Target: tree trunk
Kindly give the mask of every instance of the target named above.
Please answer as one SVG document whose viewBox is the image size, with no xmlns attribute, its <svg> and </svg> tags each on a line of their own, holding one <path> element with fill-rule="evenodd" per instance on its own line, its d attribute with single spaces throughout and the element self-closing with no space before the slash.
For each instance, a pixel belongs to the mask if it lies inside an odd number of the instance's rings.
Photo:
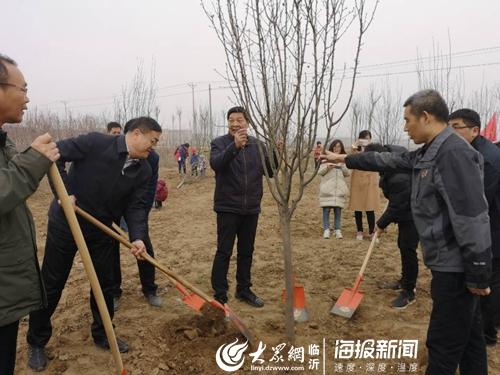
<svg viewBox="0 0 500 375">
<path fill-rule="evenodd" d="M 291 217 L 288 207 L 281 206 L 279 209 L 280 213 L 281 227 L 283 242 L 284 265 L 285 277 L 286 300 L 285 307 L 285 329 L 287 337 L 290 343 L 294 343 L 295 338 L 294 325 L 294 315 L 293 308 L 294 304 L 293 281 L 292 247 L 291 242 L 291 235 L 290 231 Z"/>
</svg>

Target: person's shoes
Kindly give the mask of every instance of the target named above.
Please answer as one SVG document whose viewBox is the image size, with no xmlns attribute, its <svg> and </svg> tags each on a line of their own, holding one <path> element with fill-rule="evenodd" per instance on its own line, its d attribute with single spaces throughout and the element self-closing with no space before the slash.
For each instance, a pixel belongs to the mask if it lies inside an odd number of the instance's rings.
<svg viewBox="0 0 500 375">
<path fill-rule="evenodd" d="M 484 336 L 486 345 L 489 346 L 495 346 L 497 343 L 497 338 L 495 334 L 495 336 L 491 335 L 485 333 Z"/>
<path fill-rule="evenodd" d="M 330 231 L 331 230 L 328 229 L 324 230 L 323 237 L 325 239 L 329 239 L 330 237 Z"/>
<path fill-rule="evenodd" d="M 147 298 L 149 304 L 154 307 L 161 307 L 162 305 L 162 299 L 158 296 L 156 294 L 152 294 L 145 297 Z"/>
<path fill-rule="evenodd" d="M 402 289 L 401 279 L 396 281 L 388 281 L 379 283 L 378 286 L 381 289 L 400 290 Z"/>
<path fill-rule="evenodd" d="M 115 312 L 119 310 L 120 304 L 120 297 L 113 297 L 113 307 Z"/>
<path fill-rule="evenodd" d="M 416 298 L 414 293 L 409 292 L 405 290 L 402 290 L 396 299 L 392 300 L 391 307 L 395 309 L 404 309 L 410 305 L 416 302 Z"/>
<path fill-rule="evenodd" d="M 110 348 L 109 343 L 107 338 L 105 338 L 98 340 L 94 339 L 94 344 L 98 347 L 105 350 L 109 350 Z M 127 343 L 121 339 L 117 337 L 116 338 L 117 342 L 119 351 L 121 353 L 125 353 L 129 351 L 129 347 Z"/>
<path fill-rule="evenodd" d="M 363 232 L 357 232 L 356 236 L 356 240 L 361 240 L 359 241 L 363 240 Z"/>
<path fill-rule="evenodd" d="M 226 294 L 223 294 L 219 295 L 214 295 L 214 299 L 218 302 L 223 305 L 227 303 L 228 299 Z"/>
<path fill-rule="evenodd" d="M 48 364 L 48 358 L 43 347 L 36 347 L 29 344 L 29 349 L 28 366 L 32 371 L 39 372 L 45 370 Z"/>
<path fill-rule="evenodd" d="M 335 235 L 336 239 L 341 239 L 343 238 L 342 233 L 340 229 L 336 229 L 335 231 Z"/>
<path fill-rule="evenodd" d="M 264 306 L 264 302 L 261 298 L 257 296 L 250 290 L 246 290 L 246 291 L 235 292 L 235 297 L 239 300 L 243 301 L 252 306 L 260 308 Z"/>
</svg>

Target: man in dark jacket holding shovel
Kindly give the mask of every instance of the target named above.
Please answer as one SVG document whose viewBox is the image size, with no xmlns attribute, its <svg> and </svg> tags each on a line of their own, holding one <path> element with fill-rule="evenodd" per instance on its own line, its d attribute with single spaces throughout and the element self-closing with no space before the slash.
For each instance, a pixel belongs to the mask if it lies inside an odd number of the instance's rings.
<svg viewBox="0 0 500 375">
<path fill-rule="evenodd" d="M 462 375 L 484 375 L 488 373 L 486 348 L 482 332 L 479 305 L 479 296 L 490 294 L 489 282 L 491 271 L 491 241 L 487 202 L 484 196 L 483 187 L 482 156 L 447 126 L 449 112 L 446 104 L 439 93 L 433 90 L 423 90 L 411 96 L 404 104 L 405 130 L 413 141 L 424 146 L 416 151 L 401 153 L 365 153 L 348 156 L 329 153 L 321 157 L 331 162 L 345 162 L 348 168 L 377 171 L 410 171 L 412 175 L 412 189 L 411 208 L 422 246 L 424 262 L 432 271 L 431 294 L 433 304 L 427 337 L 428 359 L 427 375 L 444 374 L 454 375 L 458 366 Z"/>
<path fill-rule="evenodd" d="M 228 111 L 227 116 L 229 127 L 229 134 L 214 139 L 211 143 L 210 165 L 215 172 L 216 184 L 214 196 L 214 210 L 217 214 L 217 250 L 213 263 L 211 282 L 215 293 L 213 297 L 223 304 L 227 302 L 227 293 L 228 289 L 227 274 L 235 240 L 238 236 L 237 251 L 238 249 L 236 275 L 237 283 L 235 297 L 255 307 L 263 307 L 265 302 L 251 291 L 251 269 L 255 238 L 263 190 L 262 179 L 265 173 L 261 157 L 262 145 L 253 137 L 249 136 L 247 132 L 249 119 L 246 110 L 242 107 L 233 107 Z M 267 170 L 269 177 L 273 176 L 269 160 L 265 157 Z"/>
<path fill-rule="evenodd" d="M 57 164 L 60 173 L 68 192 L 78 206 L 109 227 L 115 218 L 124 216 L 128 224 L 130 241 L 135 246 L 132 250 L 133 255 L 140 259 L 145 249 L 144 240 L 147 235 L 147 218 L 145 206 L 145 198 L 152 169 L 145 160 L 158 141 L 162 131 L 161 127 L 155 120 L 148 117 L 141 117 L 134 120 L 126 135 L 113 137 L 99 133 L 91 133 L 57 142 L 61 157 Z M 52 334 L 51 318 L 56 309 L 71 269 L 77 248 L 64 214 L 55 198 L 49 209 L 49 218 L 44 258 L 42 268 L 42 276 L 46 287 L 48 303 L 47 308 L 31 313 L 27 338 L 30 348 L 28 366 L 35 371 L 41 371 L 47 366 L 48 360 L 44 349 Z M 88 247 L 97 276 L 103 292 L 108 312 L 112 319 L 114 313 L 112 292 L 113 284 L 113 275 L 112 271 L 114 254 L 113 240 L 92 224 L 80 219 L 80 225 Z M 109 345 L 93 293 L 91 291 L 90 302 L 93 319 L 91 329 L 94 344 L 103 349 L 109 349 Z M 128 344 L 117 337 L 119 352 L 128 352 Z M 72 162 L 69 172 L 65 170 L 65 162 Z"/>
<path fill-rule="evenodd" d="M 35 139 L 31 146 L 21 153 L 17 152 L 16 148 L 2 128 L 5 123 L 21 123 L 28 101 L 27 85 L 21 72 L 13 60 L 0 54 L 0 375 L 13 375 L 16 357 L 16 349 L 19 320 L 30 312 L 42 308 L 45 301 L 36 252 L 36 237 L 33 219 L 25 201 L 37 188 L 40 181 L 47 172 L 51 162 L 58 159 L 60 153 L 48 133 Z"/>
</svg>

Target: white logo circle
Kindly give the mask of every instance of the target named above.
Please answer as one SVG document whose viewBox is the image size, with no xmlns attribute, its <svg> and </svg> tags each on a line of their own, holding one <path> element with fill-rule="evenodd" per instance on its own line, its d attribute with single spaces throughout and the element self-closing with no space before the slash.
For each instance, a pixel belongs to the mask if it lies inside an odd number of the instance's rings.
<svg viewBox="0 0 500 375">
<path fill-rule="evenodd" d="M 242 367 L 244 360 L 243 354 L 248 347 L 248 341 L 242 344 L 238 344 L 238 337 L 236 340 L 229 344 L 224 344 L 219 347 L 216 353 L 216 361 L 218 366 L 223 370 L 227 372 L 232 372 L 236 371 Z"/>
</svg>

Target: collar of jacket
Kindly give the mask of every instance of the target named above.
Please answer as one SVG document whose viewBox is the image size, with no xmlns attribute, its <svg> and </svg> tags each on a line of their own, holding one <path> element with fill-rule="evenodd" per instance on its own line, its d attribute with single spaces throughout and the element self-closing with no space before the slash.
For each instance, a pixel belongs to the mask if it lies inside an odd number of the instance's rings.
<svg viewBox="0 0 500 375">
<path fill-rule="evenodd" d="M 125 135 L 121 135 L 117 136 L 117 150 L 119 154 L 126 153 L 124 154 L 128 154 L 128 150 L 125 139 Z"/>
<path fill-rule="evenodd" d="M 2 148 L 6 146 L 7 133 L 4 131 L 0 129 L 0 147 Z"/>
<path fill-rule="evenodd" d="M 485 142 L 484 143 L 485 138 L 483 136 L 479 135 L 476 137 L 475 137 L 471 143 L 471 145 L 475 150 L 479 150 L 479 149 Z"/>
<path fill-rule="evenodd" d="M 441 146 L 447 138 L 455 134 L 451 127 L 448 126 L 435 137 L 427 147 L 424 146 L 421 151 L 423 154 L 420 161 L 429 161 L 433 160 L 436 156 Z"/>
</svg>

